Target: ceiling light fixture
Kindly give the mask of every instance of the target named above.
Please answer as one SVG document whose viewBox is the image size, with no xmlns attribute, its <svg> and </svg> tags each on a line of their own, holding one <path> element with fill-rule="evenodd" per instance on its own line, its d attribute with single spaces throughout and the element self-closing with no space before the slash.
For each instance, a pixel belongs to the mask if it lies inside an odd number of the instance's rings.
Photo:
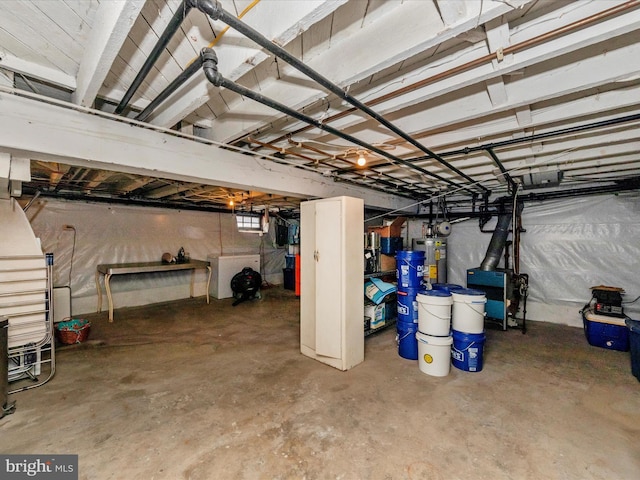
<svg viewBox="0 0 640 480">
<path fill-rule="evenodd" d="M 360 166 L 364 166 L 366 163 L 366 159 L 364 154 L 365 152 L 361 150 L 359 150 L 358 153 L 357 165 Z"/>
</svg>

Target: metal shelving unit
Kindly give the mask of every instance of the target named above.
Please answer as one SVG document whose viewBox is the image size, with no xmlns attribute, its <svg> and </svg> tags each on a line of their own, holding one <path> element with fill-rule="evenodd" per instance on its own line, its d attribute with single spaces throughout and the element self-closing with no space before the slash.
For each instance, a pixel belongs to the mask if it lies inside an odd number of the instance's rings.
<svg viewBox="0 0 640 480">
<path fill-rule="evenodd" d="M 364 336 L 366 337 L 384 330 L 389 327 L 395 325 L 397 316 L 390 319 L 385 320 L 385 324 L 377 328 L 372 329 L 365 326 L 364 331 Z M 385 271 L 364 274 L 364 280 L 372 278 L 376 278 L 393 275 L 395 278 L 396 272 L 395 270 L 389 270 Z M 373 306 L 373 301 L 369 303 Z M 367 301 L 365 301 L 365 305 L 367 305 Z"/>
</svg>

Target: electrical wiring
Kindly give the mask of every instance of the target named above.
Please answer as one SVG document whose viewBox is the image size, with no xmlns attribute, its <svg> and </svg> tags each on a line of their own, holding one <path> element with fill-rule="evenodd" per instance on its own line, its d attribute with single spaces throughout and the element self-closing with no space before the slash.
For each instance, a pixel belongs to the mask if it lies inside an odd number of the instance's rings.
<svg viewBox="0 0 640 480">
<path fill-rule="evenodd" d="M 636 302 L 636 301 L 640 299 L 640 295 L 638 296 L 633 300 L 629 301 L 623 301 L 622 304 L 632 304 Z"/>
</svg>

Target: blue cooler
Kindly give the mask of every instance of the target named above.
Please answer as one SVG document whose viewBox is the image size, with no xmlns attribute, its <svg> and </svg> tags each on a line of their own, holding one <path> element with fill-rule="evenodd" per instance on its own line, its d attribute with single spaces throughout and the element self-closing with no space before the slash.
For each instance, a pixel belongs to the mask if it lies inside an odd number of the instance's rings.
<svg viewBox="0 0 640 480">
<path fill-rule="evenodd" d="M 585 335 L 590 345 L 613 350 L 624 351 L 628 351 L 630 347 L 629 338 L 629 330 L 625 323 L 625 318 L 602 315 L 593 313 L 592 308 L 583 312 L 583 320 Z"/>
</svg>

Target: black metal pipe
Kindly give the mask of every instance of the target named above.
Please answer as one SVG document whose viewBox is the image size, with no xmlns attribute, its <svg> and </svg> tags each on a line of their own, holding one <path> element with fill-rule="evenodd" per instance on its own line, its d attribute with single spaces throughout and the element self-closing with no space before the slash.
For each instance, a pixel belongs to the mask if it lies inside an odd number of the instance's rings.
<svg viewBox="0 0 640 480">
<path fill-rule="evenodd" d="M 580 132 L 592 129 L 616 125 L 633 121 L 640 120 L 640 113 L 626 116 L 572 127 L 541 133 L 531 135 L 502 141 L 489 143 L 474 147 L 466 147 L 461 149 L 440 153 L 443 157 L 468 154 L 508 146 L 524 143 L 529 143 L 533 141 Z M 411 161 L 427 160 L 429 157 L 424 156 L 422 157 L 414 157 Z"/>
<path fill-rule="evenodd" d="M 135 120 L 146 121 L 151 114 L 160 104 L 180 87 L 184 83 L 197 72 L 198 72 L 202 65 L 201 57 L 200 56 L 195 60 L 179 75 L 155 98 L 150 103 L 146 108 L 135 117 Z"/>
<path fill-rule="evenodd" d="M 217 65 L 217 57 L 214 51 L 210 48 L 206 48 L 201 51 L 203 68 L 206 77 L 214 86 L 226 88 L 234 92 L 270 107 L 303 122 L 307 123 L 317 128 L 344 139 L 396 162 L 417 170 L 426 175 L 431 176 L 456 187 L 459 186 L 453 182 L 436 174 L 411 164 L 405 160 L 395 156 L 381 149 L 323 123 L 313 118 L 303 114 L 284 105 L 225 78 L 222 75 L 218 70 Z M 459 185 L 463 188 L 470 188 L 464 185 Z"/>
<path fill-rule="evenodd" d="M 504 179 L 509 183 L 510 188 L 515 187 L 514 181 L 508 173 L 504 166 L 495 153 L 492 148 L 488 148 L 487 151 L 494 161 L 500 170 L 502 174 Z"/>
<path fill-rule="evenodd" d="M 484 186 L 475 184 L 473 179 L 452 165 L 393 124 L 384 117 L 373 110 L 365 104 L 361 102 L 334 83 L 302 62 L 282 48 L 271 41 L 242 21 L 224 10 L 218 0 L 192 0 L 193 6 L 197 8 L 215 20 L 220 20 L 255 42 L 319 84 L 328 90 L 366 114 L 429 156 L 428 158 L 433 158 L 443 165 L 482 190 L 488 190 Z"/>
<path fill-rule="evenodd" d="M 232 213 L 228 207 L 219 207 L 200 205 L 185 201 L 147 200 L 141 198 L 129 197 L 105 197 L 96 195 L 92 195 L 71 193 L 65 193 L 57 191 L 42 191 L 42 197 L 61 199 L 73 201 L 84 201 L 90 203 L 103 203 L 129 205 L 135 205 L 147 207 L 211 212 L 226 213 Z M 25 185 L 22 193 L 29 194 L 33 191 L 32 187 Z"/>
<path fill-rule="evenodd" d="M 615 194 L 626 191 L 640 190 L 640 177 L 636 177 L 628 179 L 621 180 L 612 185 L 593 187 L 578 188 L 569 190 L 539 193 L 532 193 L 525 195 L 519 195 L 518 200 L 522 202 L 529 201 L 544 201 L 552 199 L 567 198 L 587 195 L 610 194 Z"/>
<path fill-rule="evenodd" d="M 180 26 L 182 22 L 186 17 L 193 6 L 193 0 L 183 0 L 147 58 L 141 69 L 118 105 L 115 110 L 115 114 L 119 114 L 123 112 L 134 94 L 140 86 L 159 57 L 161 53 Z"/>
</svg>

